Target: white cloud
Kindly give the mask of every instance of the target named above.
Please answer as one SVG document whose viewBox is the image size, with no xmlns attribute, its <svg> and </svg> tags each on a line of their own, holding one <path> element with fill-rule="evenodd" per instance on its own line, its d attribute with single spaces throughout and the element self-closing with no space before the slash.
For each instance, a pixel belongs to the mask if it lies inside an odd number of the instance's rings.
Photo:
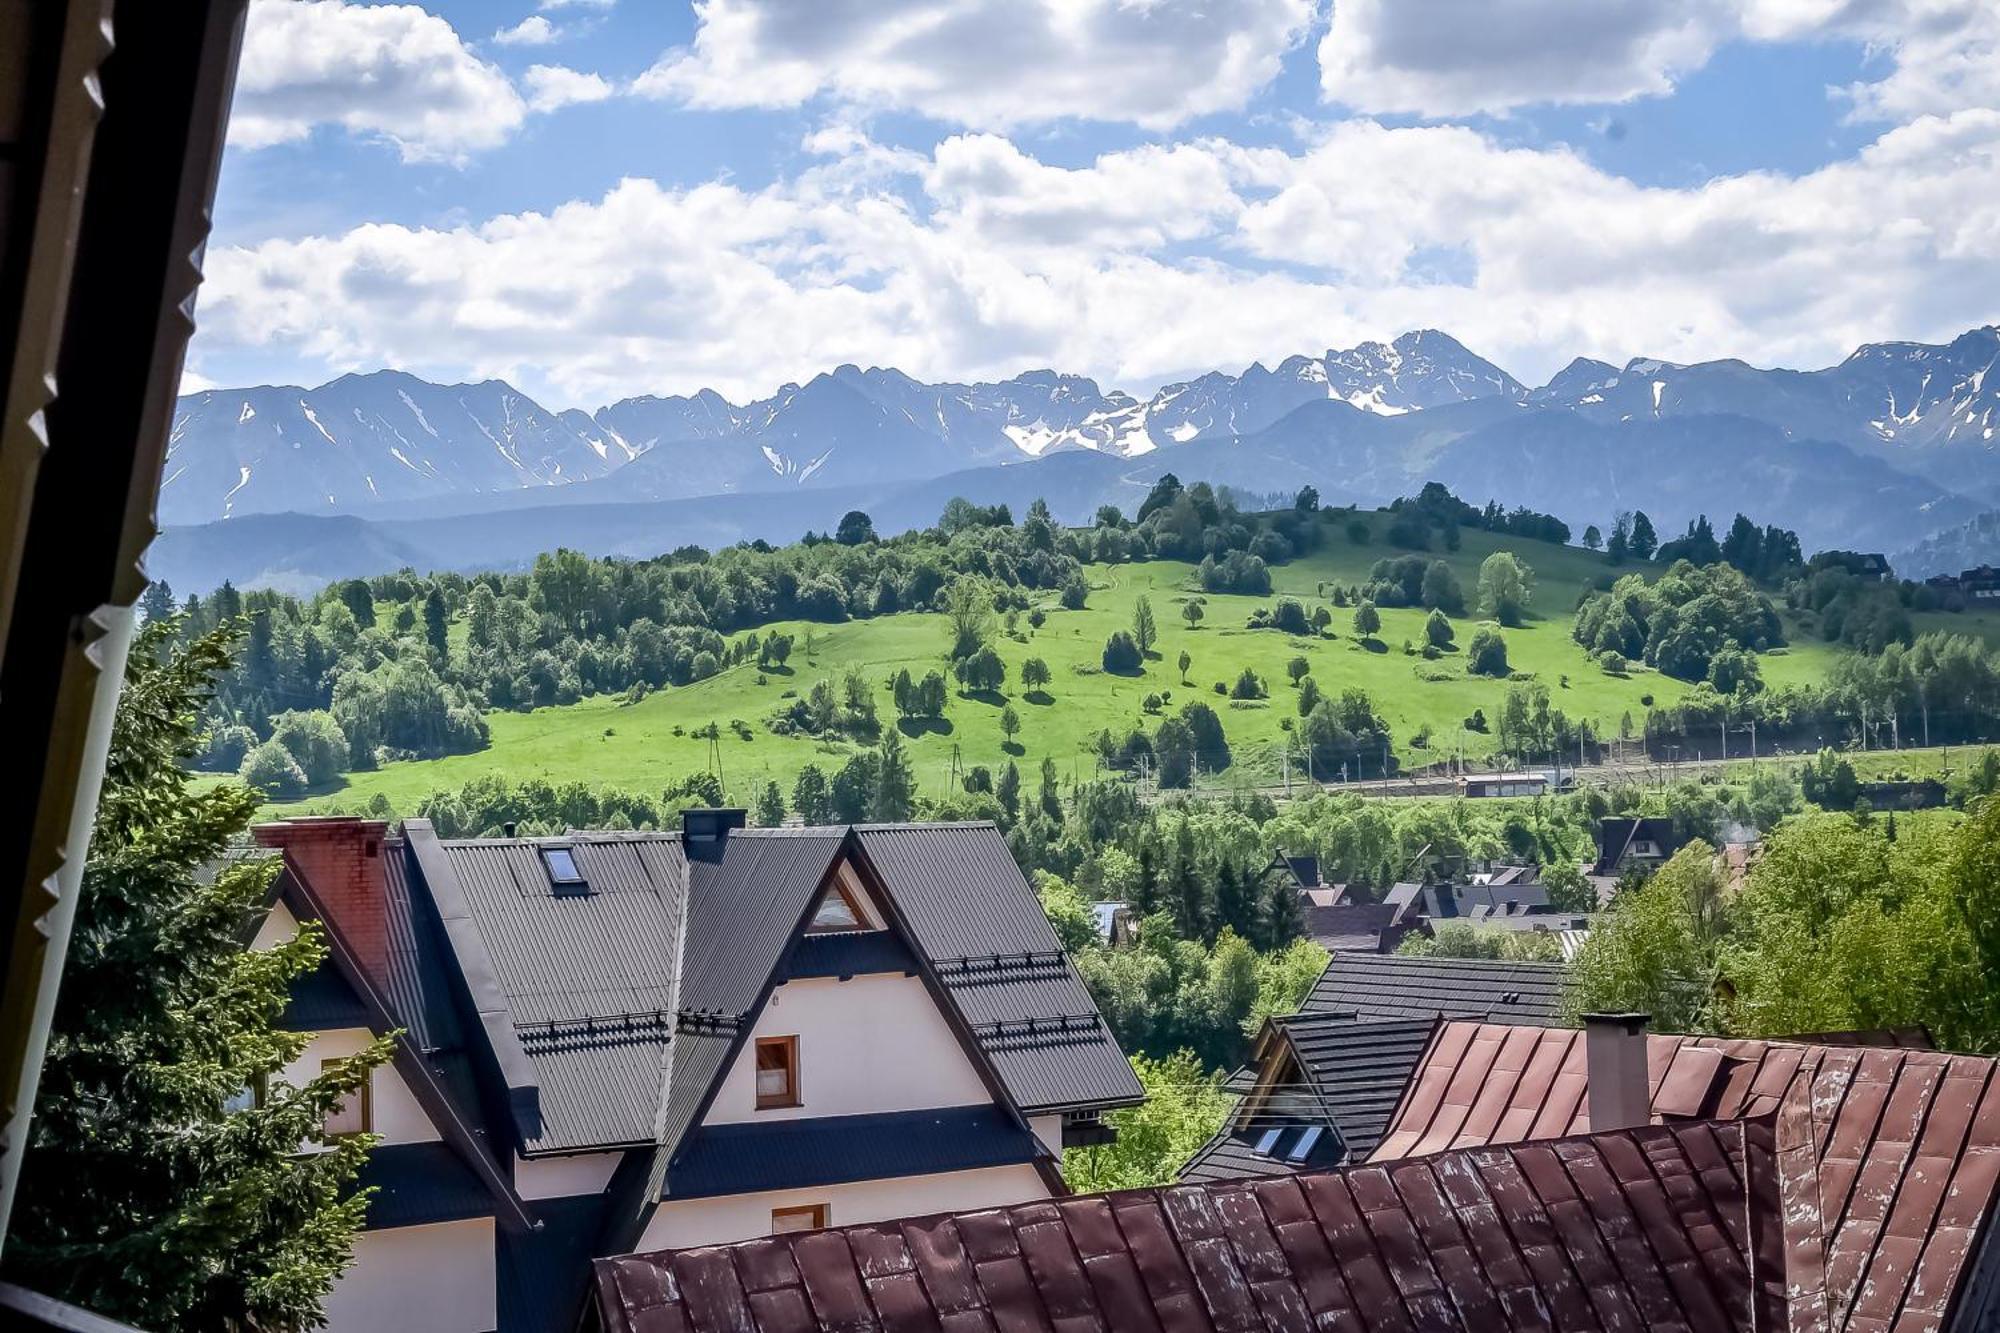
<svg viewBox="0 0 2000 1333">
<path fill-rule="evenodd" d="M 874 147 L 851 126 L 822 126 L 809 146 L 841 156 L 758 190 L 720 182 L 685 190 L 629 179 L 599 198 L 444 230 L 380 225 L 211 253 L 198 348 L 211 375 L 233 346 L 294 355 L 331 371 L 388 364 L 438 376 L 505 376 L 562 404 L 713 386 L 740 399 L 844 361 L 898 366 L 923 378 L 983 378 L 1051 365 L 1138 389 L 1181 374 L 1440 326 L 1528 380 L 1547 376 L 1571 355 L 1746 356 L 1776 365 L 1830 364 L 1862 340 L 1943 337 L 1991 318 L 2000 262 L 2000 111 L 1968 110 L 1896 127 L 1854 159 L 1793 179 L 1758 173 L 1684 189 L 1640 188 L 1564 150 L 1509 148 L 1466 128 L 1338 123 L 1295 152 L 1205 140 L 1106 154 L 1084 168 L 1054 168 L 997 136 L 957 136 L 928 156 Z"/>
<path fill-rule="evenodd" d="M 538 46 L 550 44 L 556 41 L 561 33 L 547 18 L 537 14 L 526 17 L 513 27 L 500 30 L 495 33 L 493 39 L 497 43 L 503 45 Z"/>
<path fill-rule="evenodd" d="M 319 124 L 394 142 L 405 160 L 456 160 L 504 142 L 523 120 L 527 108 L 502 72 L 469 51 L 448 22 L 412 5 L 357 5 L 338 0 L 257 0 L 251 7 L 230 127 L 230 143 L 240 149 L 302 140 Z"/>
<path fill-rule="evenodd" d="M 528 90 L 530 107 L 537 112 L 549 112 L 568 105 L 606 100 L 615 94 L 615 89 L 607 80 L 594 73 L 582 72 L 564 67 L 537 64 L 528 68 L 524 75 L 524 82 Z"/>
<path fill-rule="evenodd" d="M 667 52 L 635 85 L 639 93 L 703 107 L 792 106 L 822 94 L 862 106 L 900 108 L 968 126 L 996 128 L 1073 116 L 1167 128 L 1200 114 L 1238 108 L 1277 74 L 1280 57 L 1301 39 L 1314 14 L 1315 0 L 817 0 L 695 0 L 698 28 L 692 46 Z"/>
<path fill-rule="evenodd" d="M 1338 0 L 1318 47 L 1322 93 L 1330 101 L 1364 112 L 1451 117 L 1539 104 L 1596 104 L 1669 94 L 1681 78 L 1703 66 L 1718 47 L 1730 41 L 1788 42 L 1842 39 L 1863 42 L 1890 63 L 1887 72 L 1844 89 L 1859 116 L 1890 121 L 2000 104 L 2000 5 L 1988 0 L 1588 0 Z"/>
<path fill-rule="evenodd" d="M 579 8 L 606 10 L 613 8 L 618 0 L 540 0 L 538 8 L 545 11 Z"/>
</svg>

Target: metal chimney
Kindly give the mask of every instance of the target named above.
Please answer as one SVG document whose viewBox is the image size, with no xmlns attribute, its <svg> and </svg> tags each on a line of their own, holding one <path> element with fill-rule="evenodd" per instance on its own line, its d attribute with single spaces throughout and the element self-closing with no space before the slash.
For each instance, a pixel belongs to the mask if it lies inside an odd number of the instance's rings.
<svg viewBox="0 0 2000 1333">
<path fill-rule="evenodd" d="M 1650 1016 L 1644 1013 L 1597 1013 L 1585 1015 L 1588 1104 L 1590 1127 L 1593 1132 L 1626 1129 L 1651 1123 L 1647 1033 Z"/>
</svg>

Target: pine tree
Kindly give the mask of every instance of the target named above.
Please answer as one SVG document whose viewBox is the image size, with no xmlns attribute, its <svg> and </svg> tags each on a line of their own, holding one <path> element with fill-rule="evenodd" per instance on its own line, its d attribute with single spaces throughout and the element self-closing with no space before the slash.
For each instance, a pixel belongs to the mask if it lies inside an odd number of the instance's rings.
<svg viewBox="0 0 2000 1333">
<path fill-rule="evenodd" d="M 1133 636 L 1142 657 L 1149 655 L 1157 636 L 1157 626 L 1149 598 L 1141 594 L 1135 603 L 1133 623 Z"/>
<path fill-rule="evenodd" d="M 767 782 L 759 795 L 757 807 L 757 821 L 761 827 L 777 827 L 783 824 L 786 813 L 786 805 L 782 791 L 777 782 L 773 780 Z"/>
<path fill-rule="evenodd" d="M 801 770 L 794 784 L 792 804 L 808 826 L 823 826 L 832 822 L 832 801 L 829 783 L 823 771 L 815 765 L 808 764 Z"/>
<path fill-rule="evenodd" d="M 898 730 L 891 728 L 885 732 L 880 747 L 871 816 L 876 822 L 893 823 L 910 820 L 914 810 L 916 781 L 912 762 Z"/>
<path fill-rule="evenodd" d="M 181 768 L 199 741 L 197 716 L 229 659 L 230 631 L 209 634 L 174 649 L 177 621 L 161 619 L 143 629 L 131 653 L 4 1264 L 9 1279 L 149 1329 L 305 1329 L 321 1322 L 321 1303 L 349 1256 L 366 1201 L 351 1191 L 370 1139 L 326 1136 L 323 1122 L 389 1054 L 386 1039 L 295 1089 L 274 1077 L 303 1053 L 310 1035 L 280 1029 L 290 982 L 319 966 L 326 948 L 316 925 L 265 951 L 247 950 L 241 932 L 262 908 L 276 862 L 224 859 L 225 848 L 248 827 L 260 797 L 235 784 L 195 788 Z"/>
<path fill-rule="evenodd" d="M 444 600 L 439 590 L 434 585 L 427 593 L 423 602 L 422 614 L 425 628 L 425 637 L 429 646 L 441 662 L 449 658 L 448 615 Z"/>
</svg>

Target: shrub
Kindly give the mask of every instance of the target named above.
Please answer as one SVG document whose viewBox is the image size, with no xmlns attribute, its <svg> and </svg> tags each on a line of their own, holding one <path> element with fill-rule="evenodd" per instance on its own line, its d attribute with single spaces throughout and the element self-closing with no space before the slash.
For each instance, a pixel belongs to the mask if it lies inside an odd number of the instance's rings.
<svg viewBox="0 0 2000 1333">
<path fill-rule="evenodd" d="M 1240 700 L 1251 700 L 1265 698 L 1267 692 L 1263 682 L 1251 668 L 1246 667 L 1238 677 L 1230 692 L 1232 698 Z"/>
<path fill-rule="evenodd" d="M 1455 632 L 1448 618 L 1442 610 L 1434 609 L 1427 618 L 1425 624 L 1425 637 L 1430 645 L 1441 650 L 1452 647 L 1455 639 Z"/>
<path fill-rule="evenodd" d="M 1107 640 L 1101 658 L 1103 669 L 1108 672 L 1119 673 L 1137 673 L 1143 669 L 1143 658 L 1138 645 L 1130 633 L 1122 630 L 1113 633 Z"/>
<path fill-rule="evenodd" d="M 1504 639 L 1498 632 L 1490 629 L 1482 629 L 1473 636 L 1469 650 L 1467 666 L 1468 673 L 1504 678 L 1510 674 Z"/>
</svg>

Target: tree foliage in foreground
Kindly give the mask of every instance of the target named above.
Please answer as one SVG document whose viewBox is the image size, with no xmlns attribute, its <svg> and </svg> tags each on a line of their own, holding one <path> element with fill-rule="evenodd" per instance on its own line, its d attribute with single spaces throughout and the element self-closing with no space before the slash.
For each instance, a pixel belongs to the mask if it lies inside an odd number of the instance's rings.
<svg viewBox="0 0 2000 1333">
<path fill-rule="evenodd" d="M 1066 1182 L 1080 1193 L 1170 1184 L 1179 1168 L 1219 1129 L 1234 1099 L 1222 1087 L 1224 1070 L 1205 1070 L 1192 1052 L 1182 1051 L 1162 1059 L 1133 1056 L 1132 1065 L 1146 1091 L 1148 1101 L 1137 1107 L 1113 1112 L 1105 1118 L 1119 1133 L 1115 1143 L 1064 1150 L 1063 1172 Z"/>
<path fill-rule="evenodd" d="M 214 633 L 173 646 L 171 621 L 142 631 L 128 667 L 3 1271 L 9 1279 L 148 1329 L 307 1328 L 321 1323 L 321 1303 L 348 1258 L 365 1202 L 350 1193 L 369 1139 L 325 1137 L 324 1120 L 388 1053 L 385 1042 L 293 1089 L 275 1076 L 304 1052 L 309 1035 L 279 1029 L 290 981 L 318 967 L 326 946 L 312 925 L 270 950 L 247 951 L 241 931 L 262 909 L 274 862 L 222 860 L 230 841 L 246 829 L 260 798 L 235 783 L 193 788 L 181 767 L 199 740 L 197 718 L 213 682 L 229 665 L 228 633 Z M 242 1089 L 269 1087 L 255 1106 L 235 1104 Z"/>
</svg>

